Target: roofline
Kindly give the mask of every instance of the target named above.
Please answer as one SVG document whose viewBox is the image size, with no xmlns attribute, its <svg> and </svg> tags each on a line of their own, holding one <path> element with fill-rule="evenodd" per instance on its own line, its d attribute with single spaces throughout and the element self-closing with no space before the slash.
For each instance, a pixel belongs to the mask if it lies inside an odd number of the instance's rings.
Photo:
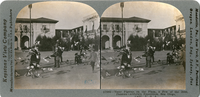
<svg viewBox="0 0 200 97">
<path fill-rule="evenodd" d="M 139 18 L 137 19 L 133 19 L 134 17 L 130 17 L 132 18 L 123 18 L 123 22 L 140 22 L 147 23 L 151 21 L 151 20 L 140 18 L 136 17 L 134 18 Z M 122 22 L 122 18 L 110 17 L 101 17 L 101 22 Z"/>
<path fill-rule="evenodd" d="M 70 29 L 54 29 L 57 30 L 72 30 Z"/>
<path fill-rule="evenodd" d="M 45 19 L 49 19 L 44 21 L 45 20 L 38 20 L 41 18 L 32 18 L 31 21 L 31 23 L 57 23 L 59 21 L 50 19 L 47 18 L 43 18 Z M 16 23 L 30 23 L 30 19 L 28 18 L 16 18 Z M 49 21 L 48 22 L 48 20 L 49 20 Z"/>
</svg>

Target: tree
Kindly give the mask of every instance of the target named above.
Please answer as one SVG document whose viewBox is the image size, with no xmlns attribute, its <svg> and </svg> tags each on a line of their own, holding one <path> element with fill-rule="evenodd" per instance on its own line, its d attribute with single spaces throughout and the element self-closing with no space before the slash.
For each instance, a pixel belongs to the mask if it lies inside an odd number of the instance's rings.
<svg viewBox="0 0 200 97">
<path fill-rule="evenodd" d="M 130 41 L 130 49 L 133 51 L 140 51 L 144 50 L 143 46 L 144 47 L 145 44 L 146 46 L 146 40 L 147 42 L 146 38 L 140 37 L 138 35 L 132 36 L 134 35 L 130 35 L 130 38 L 129 36 L 128 41 Z"/>
<path fill-rule="evenodd" d="M 55 43 L 54 40 L 53 42 L 54 38 L 52 38 L 44 36 L 39 35 L 36 39 L 36 41 L 40 41 L 39 50 L 42 51 L 49 51 L 53 50 L 52 47 L 53 47 Z"/>
</svg>

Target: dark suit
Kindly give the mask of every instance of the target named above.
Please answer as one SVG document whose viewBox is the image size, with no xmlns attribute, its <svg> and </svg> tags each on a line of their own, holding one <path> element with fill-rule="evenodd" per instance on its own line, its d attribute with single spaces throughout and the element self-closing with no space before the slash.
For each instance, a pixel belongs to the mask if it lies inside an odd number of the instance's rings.
<svg viewBox="0 0 200 97">
<path fill-rule="evenodd" d="M 145 55 L 146 53 L 146 67 L 152 68 L 151 67 L 151 60 L 152 62 L 153 51 L 151 47 L 150 46 L 146 46 Z"/>
<path fill-rule="evenodd" d="M 61 57 L 62 52 L 59 46 L 58 45 L 57 43 L 54 47 L 54 56 L 55 56 L 54 60 L 55 64 L 54 67 L 58 67 L 59 69 L 60 65 Z"/>
<path fill-rule="evenodd" d="M 126 63 L 130 65 L 131 65 L 132 57 L 132 53 L 127 50 L 125 50 L 122 55 L 121 61 L 121 65 L 125 65 L 123 64 Z M 129 65 L 124 66 L 127 67 Z"/>
<path fill-rule="evenodd" d="M 40 52 L 33 48 L 32 50 L 31 48 L 31 52 L 30 65 L 32 65 L 34 63 L 39 64 L 40 62 L 40 58 L 41 60 L 40 56 Z"/>
</svg>

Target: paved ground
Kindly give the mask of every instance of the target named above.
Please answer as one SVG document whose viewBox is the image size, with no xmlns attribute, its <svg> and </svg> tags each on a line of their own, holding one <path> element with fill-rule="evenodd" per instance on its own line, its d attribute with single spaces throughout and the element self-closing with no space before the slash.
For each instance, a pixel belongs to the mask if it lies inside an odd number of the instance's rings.
<svg viewBox="0 0 200 97">
<path fill-rule="evenodd" d="M 77 51 L 64 52 L 63 55 L 63 61 L 70 60 L 72 61 L 68 63 L 63 62 L 61 66 L 61 68 L 54 68 L 53 58 L 48 60 L 50 61 L 48 62 L 47 62 L 42 59 L 41 60 L 41 67 L 45 68 L 47 69 L 43 72 L 39 71 L 41 72 L 41 76 L 40 78 L 36 78 L 28 77 L 24 76 L 27 71 L 26 67 L 29 65 L 26 63 L 22 65 L 20 61 L 25 58 L 26 58 L 27 52 L 17 52 L 16 50 L 15 56 L 17 57 L 15 57 L 18 63 L 18 64 L 15 65 L 15 70 L 21 75 L 17 77 L 15 77 L 15 88 L 18 89 L 99 89 L 100 85 L 100 71 L 97 67 L 95 70 L 95 73 L 92 73 L 92 69 L 90 65 L 85 65 L 81 64 L 79 65 L 75 65 L 73 59 L 74 61 L 74 55 Z M 44 58 L 44 57 L 49 55 L 53 53 L 51 52 L 41 52 L 41 57 Z"/>
<path fill-rule="evenodd" d="M 134 75 L 133 73 L 133 78 L 127 78 L 123 79 L 122 77 L 118 77 L 114 75 L 117 73 L 117 66 L 119 66 L 119 62 L 115 64 L 111 61 L 117 57 L 113 57 L 113 56 L 117 56 L 118 53 L 116 52 L 105 52 L 105 51 L 101 54 L 108 60 L 102 60 L 102 65 L 100 66 L 104 69 L 103 70 L 102 73 L 101 73 L 104 78 L 101 81 L 101 88 L 104 89 L 184 89 L 186 88 L 185 83 L 185 74 L 182 65 L 177 65 L 173 64 L 168 66 L 166 63 L 166 54 L 171 51 L 157 51 L 155 54 L 155 61 L 157 61 L 153 63 L 152 68 L 146 68 L 145 65 L 145 58 L 140 59 L 136 61 L 136 60 L 133 59 L 132 63 L 132 67 L 133 67 L 136 69 Z M 132 52 L 133 58 L 137 56 L 139 56 L 143 54 L 143 52 L 139 51 L 134 51 L 136 52 Z M 111 75 L 109 76 L 105 76 L 105 72 L 104 74 L 103 72 L 106 71 Z"/>
<path fill-rule="evenodd" d="M 155 53 L 155 61 L 152 66 L 152 68 L 145 68 L 145 58 L 140 59 L 136 61 L 133 59 L 132 66 L 136 69 L 134 75 L 133 73 L 133 78 L 127 78 L 123 79 L 122 77 L 116 77 L 115 75 L 117 72 L 117 66 L 119 66 L 120 62 L 114 61 L 116 62 L 114 65 L 113 60 L 117 58 L 118 52 L 108 51 L 102 51 L 102 56 L 106 58 L 106 60 L 102 60 L 101 65 L 102 71 L 105 70 L 111 74 L 110 77 L 106 77 L 105 74 L 103 79 L 100 78 L 100 70 L 96 68 L 94 73 L 92 73 L 92 69 L 90 65 L 75 65 L 73 59 L 74 61 L 74 54 L 78 51 L 63 52 L 63 58 L 64 62 L 62 63 L 61 68 L 53 68 L 54 64 L 53 59 L 49 59 L 49 63 L 41 59 L 41 67 L 46 68 L 46 71 L 42 72 L 40 78 L 34 78 L 23 76 L 27 71 L 26 67 L 27 67 L 29 63 L 21 64 L 22 59 L 26 58 L 27 52 L 20 52 L 16 51 L 15 56 L 16 61 L 15 70 L 21 75 L 15 78 L 15 88 L 18 89 L 100 89 L 100 80 L 101 80 L 101 88 L 104 89 L 186 89 L 185 82 L 185 74 L 183 70 L 183 65 L 177 65 L 173 64 L 169 66 L 166 63 L 166 54 L 171 51 L 160 51 Z M 141 51 L 132 51 L 133 58 L 142 55 L 144 53 Z M 47 52 L 41 52 L 41 57 L 43 58 L 53 53 L 49 51 Z M 65 63 L 66 60 L 72 60 L 68 63 Z M 51 68 L 53 70 L 47 70 Z M 101 75 L 103 75 L 103 72 L 101 72 Z M 160 62 L 157 61 L 160 60 Z"/>
</svg>

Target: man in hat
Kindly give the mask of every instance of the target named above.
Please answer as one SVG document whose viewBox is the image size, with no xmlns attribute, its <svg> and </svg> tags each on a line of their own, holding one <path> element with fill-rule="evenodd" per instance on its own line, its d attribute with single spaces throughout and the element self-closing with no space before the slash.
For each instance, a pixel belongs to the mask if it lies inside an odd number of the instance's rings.
<svg viewBox="0 0 200 97">
<path fill-rule="evenodd" d="M 34 71 L 32 72 L 34 77 L 39 77 L 37 70 L 40 69 L 39 68 L 40 61 L 41 57 L 40 59 L 40 53 L 38 49 L 39 43 L 36 42 L 34 46 L 29 50 L 29 55 L 28 53 L 27 57 L 31 56 L 30 59 L 30 65 L 29 63 L 30 67 L 33 67 L 31 68 L 36 70 L 37 71 Z M 29 72 L 31 69 L 26 73 L 29 74 Z"/>
<path fill-rule="evenodd" d="M 39 64 L 40 62 L 40 53 L 38 49 L 39 45 L 37 41 L 34 46 L 31 48 L 27 57 L 30 55 L 31 55 L 30 60 L 30 65 L 32 65 L 34 63 Z"/>
<path fill-rule="evenodd" d="M 60 65 L 61 57 L 62 51 L 60 46 L 59 45 L 59 41 L 58 39 L 54 47 L 54 55 L 55 59 L 54 57 L 54 63 L 55 63 L 54 67 L 58 67 L 59 69 Z"/>
<path fill-rule="evenodd" d="M 92 47 L 89 49 L 91 53 L 90 54 L 89 58 L 90 64 L 92 67 L 92 71 L 94 74 L 94 66 L 97 59 L 97 55 L 94 51 L 93 47 Z"/>
<path fill-rule="evenodd" d="M 153 51 L 151 47 L 149 41 L 146 46 L 145 55 L 146 53 L 146 67 L 147 67 L 151 68 L 151 64 L 152 54 Z"/>
</svg>

